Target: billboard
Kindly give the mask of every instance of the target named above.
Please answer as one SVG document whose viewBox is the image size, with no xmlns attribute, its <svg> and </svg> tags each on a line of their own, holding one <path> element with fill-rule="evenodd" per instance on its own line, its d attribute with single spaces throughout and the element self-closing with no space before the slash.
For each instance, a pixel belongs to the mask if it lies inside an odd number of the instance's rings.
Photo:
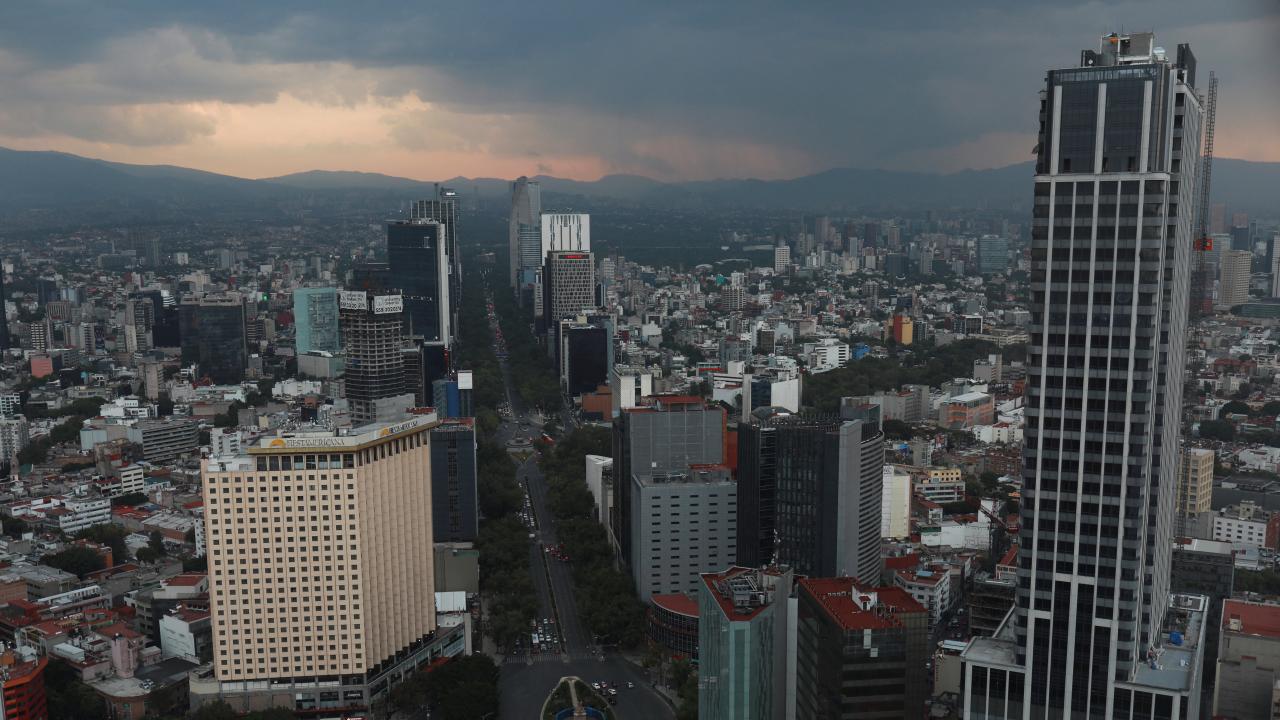
<svg viewBox="0 0 1280 720">
<path fill-rule="evenodd" d="M 375 314 L 379 314 L 398 313 L 403 311 L 403 297 L 400 295 L 381 295 L 373 297 L 372 309 Z"/>
<path fill-rule="evenodd" d="M 339 294 L 339 305 L 341 309 L 354 310 L 365 310 L 368 308 L 366 296 L 365 292 L 347 291 L 341 291 Z"/>
</svg>

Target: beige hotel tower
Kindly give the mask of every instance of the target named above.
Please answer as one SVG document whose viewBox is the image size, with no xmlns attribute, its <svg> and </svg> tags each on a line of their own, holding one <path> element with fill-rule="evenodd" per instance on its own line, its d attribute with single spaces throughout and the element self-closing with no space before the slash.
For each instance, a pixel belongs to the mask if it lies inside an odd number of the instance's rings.
<svg viewBox="0 0 1280 720">
<path fill-rule="evenodd" d="M 276 706 L 311 712 L 360 710 L 411 669 L 428 662 L 430 640 L 435 629 L 430 472 L 430 429 L 438 424 L 434 412 L 337 432 L 327 430 L 285 433 L 261 440 L 243 456 L 206 458 L 202 470 L 213 639 L 212 676 L 192 677 L 193 704 L 220 698 L 240 711 Z"/>
</svg>

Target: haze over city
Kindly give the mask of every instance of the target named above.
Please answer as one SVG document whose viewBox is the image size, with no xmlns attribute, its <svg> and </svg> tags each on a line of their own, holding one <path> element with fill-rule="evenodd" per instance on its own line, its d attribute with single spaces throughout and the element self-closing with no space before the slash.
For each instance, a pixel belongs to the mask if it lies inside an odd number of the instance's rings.
<svg viewBox="0 0 1280 720">
<path fill-rule="evenodd" d="M 173 164 L 257 179 L 312 169 L 369 171 L 426 180 L 544 174 L 581 179 L 628 172 L 666 180 L 751 177 L 783 179 L 840 166 L 939 171 L 997 167 L 1027 160 L 1035 143 L 1030 102 L 1046 65 L 1078 54 L 1077 39 L 1110 27 L 1139 30 L 1158 24 L 1164 36 L 1194 37 L 1201 56 L 1213 58 L 1224 88 L 1218 144 L 1222 157 L 1280 162 L 1280 85 L 1273 70 L 1280 62 L 1280 8 L 1267 0 L 1027 3 L 998 0 L 889 6 L 848 3 L 779 4 L 753 1 L 733 4 L 521 2 L 316 4 L 311 2 L 133 3 L 14 3 L 0 10 L 0 147 L 58 150 L 129 163 Z"/>
</svg>

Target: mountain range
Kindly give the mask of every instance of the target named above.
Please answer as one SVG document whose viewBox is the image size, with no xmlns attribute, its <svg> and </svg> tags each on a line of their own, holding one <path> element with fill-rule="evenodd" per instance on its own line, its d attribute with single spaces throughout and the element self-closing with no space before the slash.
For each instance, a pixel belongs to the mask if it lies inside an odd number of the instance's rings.
<svg viewBox="0 0 1280 720">
<path fill-rule="evenodd" d="M 305 215 L 342 205 L 382 208 L 430 193 L 433 183 L 373 173 L 317 170 L 263 179 L 248 179 L 168 165 L 132 165 L 49 151 L 22 151 L 0 148 L 0 216 L 17 222 L 62 217 L 82 223 L 93 217 L 107 223 L 144 218 L 160 221 L 212 212 L 227 218 L 267 217 L 269 213 Z M 1013 210 L 1029 207 L 1032 163 L 1022 163 L 994 169 L 938 174 L 872 169 L 840 168 L 793 179 L 775 180 L 735 179 L 665 182 L 634 175 L 610 175 L 591 182 L 537 175 L 549 206 L 566 203 L 589 207 L 594 203 L 628 203 L 642 206 L 728 209 L 748 207 L 798 211 L 917 210 L 941 208 L 984 208 Z M 1270 216 L 1280 207 L 1280 164 L 1221 158 L 1214 161 L 1213 200 L 1227 203 L 1231 211 Z M 509 194 L 509 179 L 455 177 L 441 181 L 464 194 L 498 203 Z"/>
</svg>

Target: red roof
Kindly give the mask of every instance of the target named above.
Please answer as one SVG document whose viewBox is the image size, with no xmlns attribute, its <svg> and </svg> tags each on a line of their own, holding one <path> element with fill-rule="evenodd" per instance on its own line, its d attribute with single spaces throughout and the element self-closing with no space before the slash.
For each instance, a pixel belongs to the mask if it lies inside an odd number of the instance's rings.
<svg viewBox="0 0 1280 720">
<path fill-rule="evenodd" d="M 888 587 L 860 589 L 853 579 L 845 578 L 803 578 L 798 581 L 801 587 L 821 605 L 832 620 L 845 630 L 887 629 L 903 626 L 897 615 L 908 613 L 926 613 L 925 608 L 901 588 Z M 855 600 L 855 595 L 865 598 L 861 607 Z M 873 593 L 875 598 L 874 604 L 869 604 Z"/>
<path fill-rule="evenodd" d="M 919 555 L 916 553 L 909 553 L 904 555 L 895 557 L 889 557 L 884 559 L 884 568 L 889 570 L 908 569 L 916 567 L 919 563 Z"/>
<path fill-rule="evenodd" d="M 113 637 L 117 635 L 131 639 L 139 638 L 141 635 L 122 623 L 116 623 L 98 629 L 97 632 L 105 637 Z"/>
<path fill-rule="evenodd" d="M 732 621 L 744 622 L 752 620 L 769 605 L 766 604 L 749 606 L 746 612 L 738 612 L 735 608 L 732 597 L 721 593 L 716 587 L 717 582 L 749 574 L 754 575 L 756 571 L 749 568 L 736 566 L 719 573 L 702 574 L 701 578 L 720 608 L 725 617 Z"/>
<path fill-rule="evenodd" d="M 168 579 L 165 583 L 170 586 L 194 586 L 204 581 L 207 576 L 206 574 L 189 573 L 187 574 L 181 574 Z"/>
<path fill-rule="evenodd" d="M 1226 599 L 1224 603 L 1222 614 L 1222 629 L 1232 632 L 1280 639 L 1280 606 Z M 1238 620 L 1241 626 L 1241 630 L 1231 630 L 1232 620 Z"/>
<path fill-rule="evenodd" d="M 699 616 L 699 608 L 696 599 L 684 594 L 667 594 L 663 595 L 653 595 L 650 599 L 654 605 L 670 612 L 695 618 Z"/>
</svg>

